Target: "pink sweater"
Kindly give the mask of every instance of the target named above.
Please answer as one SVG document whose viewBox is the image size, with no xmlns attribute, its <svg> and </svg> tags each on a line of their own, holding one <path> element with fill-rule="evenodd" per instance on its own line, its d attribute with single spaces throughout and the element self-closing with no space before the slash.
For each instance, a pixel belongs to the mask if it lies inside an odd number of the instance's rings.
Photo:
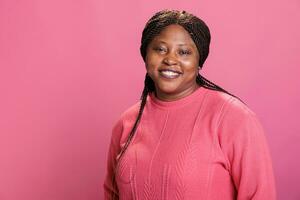
<svg viewBox="0 0 300 200">
<path fill-rule="evenodd" d="M 237 199 L 242 200 L 272 200 L 276 199 L 274 179 L 271 160 L 263 129 L 255 114 L 250 109 L 237 99 L 225 93 L 200 87 L 192 94 L 176 101 L 168 102 L 157 99 L 154 95 L 148 96 L 146 106 L 136 133 L 132 141 L 124 155 L 121 159 L 116 178 L 118 192 L 112 188 L 111 179 L 116 160 L 121 148 L 124 144 L 138 113 L 139 103 L 133 106 L 124 113 L 114 127 L 112 133 L 111 142 L 108 155 L 107 174 L 104 184 L 105 199 L 113 199 L 109 196 L 116 192 L 117 199 L 126 200 L 229 200 Z"/>
</svg>

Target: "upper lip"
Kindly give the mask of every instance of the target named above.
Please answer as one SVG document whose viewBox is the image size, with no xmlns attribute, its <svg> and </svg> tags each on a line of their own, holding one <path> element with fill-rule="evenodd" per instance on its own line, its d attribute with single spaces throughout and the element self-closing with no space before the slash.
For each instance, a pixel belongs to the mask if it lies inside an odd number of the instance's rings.
<svg viewBox="0 0 300 200">
<path fill-rule="evenodd" d="M 162 68 L 158 70 L 159 72 L 163 71 L 167 71 L 165 70 L 170 71 L 177 73 L 182 74 L 182 72 L 175 69 L 169 68 Z"/>
</svg>

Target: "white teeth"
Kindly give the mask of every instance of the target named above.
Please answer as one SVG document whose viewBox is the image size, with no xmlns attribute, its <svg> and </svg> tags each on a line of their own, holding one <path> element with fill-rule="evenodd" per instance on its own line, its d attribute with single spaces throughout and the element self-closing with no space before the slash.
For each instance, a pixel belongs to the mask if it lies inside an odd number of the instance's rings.
<svg viewBox="0 0 300 200">
<path fill-rule="evenodd" d="M 179 77 L 180 75 L 180 73 L 172 71 L 167 70 L 163 70 L 161 71 L 160 72 L 160 73 L 163 77 L 172 79 L 175 78 Z"/>
<path fill-rule="evenodd" d="M 173 76 L 178 75 L 178 73 L 171 71 L 162 71 L 161 73 L 167 76 Z"/>
</svg>

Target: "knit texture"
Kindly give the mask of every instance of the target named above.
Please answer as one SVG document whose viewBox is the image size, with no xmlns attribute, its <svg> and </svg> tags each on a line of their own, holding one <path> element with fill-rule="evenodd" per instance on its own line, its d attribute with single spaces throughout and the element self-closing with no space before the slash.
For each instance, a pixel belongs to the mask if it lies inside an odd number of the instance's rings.
<svg viewBox="0 0 300 200">
<path fill-rule="evenodd" d="M 263 128 L 254 112 L 236 98 L 225 93 L 201 87 L 190 95 L 178 100 L 169 102 L 159 100 L 152 94 L 148 96 L 146 106 L 136 133 L 128 148 L 120 161 L 116 174 L 117 190 L 112 187 L 113 170 L 116 164 L 116 159 L 135 121 L 139 108 L 139 102 L 124 112 L 113 128 L 107 160 L 107 171 L 104 183 L 104 195 L 106 200 L 110 200 L 113 193 L 120 200 L 235 200 L 272 200 L 276 199 L 272 164 Z"/>
</svg>

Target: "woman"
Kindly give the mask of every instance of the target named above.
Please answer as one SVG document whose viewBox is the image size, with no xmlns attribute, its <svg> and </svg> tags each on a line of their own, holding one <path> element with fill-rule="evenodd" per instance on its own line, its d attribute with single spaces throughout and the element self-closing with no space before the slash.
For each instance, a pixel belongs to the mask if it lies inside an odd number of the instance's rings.
<svg viewBox="0 0 300 200">
<path fill-rule="evenodd" d="M 164 10 L 155 14 L 147 23 L 143 31 L 140 51 L 146 66 L 145 86 L 140 101 L 123 113 L 119 120 L 113 128 L 111 142 L 108 155 L 107 174 L 104 184 L 105 199 L 142 199 L 199 200 L 215 200 L 219 199 L 226 200 L 239 199 L 271 200 L 275 199 L 275 187 L 271 161 L 263 129 L 254 113 L 238 98 L 203 77 L 199 73 L 209 53 L 210 33 L 206 24 L 195 16 L 184 11 Z"/>
</svg>

